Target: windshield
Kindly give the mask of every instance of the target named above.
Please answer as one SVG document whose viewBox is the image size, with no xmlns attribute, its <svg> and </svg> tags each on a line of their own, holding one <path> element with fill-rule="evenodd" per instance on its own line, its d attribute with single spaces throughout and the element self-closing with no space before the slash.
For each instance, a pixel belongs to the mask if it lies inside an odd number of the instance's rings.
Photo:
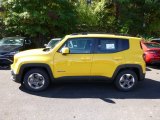
<svg viewBox="0 0 160 120">
<path fill-rule="evenodd" d="M 53 39 L 48 43 L 47 47 L 49 48 L 53 48 L 61 39 Z"/>
<path fill-rule="evenodd" d="M 11 46 L 11 45 L 22 46 L 23 44 L 24 39 L 22 38 L 4 38 L 0 40 L 0 46 L 8 45 Z"/>
<path fill-rule="evenodd" d="M 145 45 L 149 48 L 160 48 L 160 44 L 156 43 L 145 43 Z"/>
</svg>

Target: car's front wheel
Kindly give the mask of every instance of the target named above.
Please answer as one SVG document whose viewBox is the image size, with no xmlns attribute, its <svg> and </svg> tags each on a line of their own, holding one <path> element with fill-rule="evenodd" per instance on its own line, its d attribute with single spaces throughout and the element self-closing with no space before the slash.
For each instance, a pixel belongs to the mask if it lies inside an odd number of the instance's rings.
<svg viewBox="0 0 160 120">
<path fill-rule="evenodd" d="M 129 91 L 135 87 L 137 83 L 138 79 L 136 73 L 134 71 L 130 70 L 123 70 L 125 71 L 121 71 L 117 76 L 115 82 L 116 87 L 120 90 L 123 91 Z"/>
<path fill-rule="evenodd" d="M 35 91 L 41 91 L 47 88 L 48 87 L 50 82 L 48 81 L 50 81 L 47 73 L 42 69 L 32 69 L 30 70 L 26 73 L 24 77 L 23 84 L 28 90 Z"/>
</svg>

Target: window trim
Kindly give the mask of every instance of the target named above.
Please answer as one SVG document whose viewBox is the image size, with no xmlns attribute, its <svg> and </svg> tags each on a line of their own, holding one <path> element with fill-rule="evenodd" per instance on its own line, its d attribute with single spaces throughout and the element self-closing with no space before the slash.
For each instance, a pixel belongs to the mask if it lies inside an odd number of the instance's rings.
<svg viewBox="0 0 160 120">
<path fill-rule="evenodd" d="M 129 39 L 119 38 L 106 38 L 108 37 L 104 38 L 106 37 L 102 38 L 98 37 L 99 38 L 95 40 L 95 44 L 93 52 L 93 54 L 112 54 L 120 52 L 125 51 L 129 49 L 130 49 L 130 44 Z M 98 39 L 106 39 L 110 40 L 108 39 L 112 40 L 110 39 L 115 40 L 127 40 L 128 42 L 128 49 L 120 50 L 118 52 L 118 50 L 114 52 L 98 52 L 97 53 L 96 48 L 98 45 Z"/>
<path fill-rule="evenodd" d="M 68 53 L 71 54 L 112 54 L 120 52 L 125 51 L 130 49 L 130 40 L 129 39 L 121 38 L 117 38 L 103 37 L 79 37 L 75 38 L 71 38 L 67 39 L 57 51 L 58 53 L 62 53 L 60 51 L 64 45 L 64 43 L 65 45 L 67 41 L 68 43 L 68 40 L 72 39 L 85 38 L 83 39 L 87 38 L 92 39 L 92 45 L 93 43 L 91 50 L 91 52 L 89 53 Z M 127 40 L 128 42 L 128 49 L 120 50 L 121 51 L 110 52 L 106 52 L 102 53 L 96 52 L 96 48 L 98 45 L 98 40 L 101 39 L 110 39 L 123 40 Z"/>
<path fill-rule="evenodd" d="M 97 40 L 93 40 L 96 38 L 92 37 L 79 37 L 75 38 L 71 38 L 67 39 L 57 51 L 58 53 L 62 53 L 60 51 L 64 45 L 65 44 L 70 40 L 73 39 L 81 39 L 79 38 L 84 39 L 91 39 L 93 45 L 92 45 L 90 53 L 68 53 L 71 54 L 93 54 L 93 53 L 95 46 L 95 41 Z"/>
</svg>

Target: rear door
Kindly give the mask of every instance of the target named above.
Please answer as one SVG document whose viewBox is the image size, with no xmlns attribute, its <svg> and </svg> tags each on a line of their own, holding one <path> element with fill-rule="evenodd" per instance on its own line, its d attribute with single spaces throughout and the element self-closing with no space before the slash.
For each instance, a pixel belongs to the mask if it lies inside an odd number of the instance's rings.
<svg viewBox="0 0 160 120">
<path fill-rule="evenodd" d="M 128 48 L 129 50 L 129 41 L 126 39 L 108 38 L 97 38 L 96 41 L 96 43 L 94 51 L 92 66 L 91 73 L 92 76 L 99 76 L 112 77 L 112 76 L 114 72 L 117 67 L 118 66 L 125 63 L 125 53 Z"/>
</svg>

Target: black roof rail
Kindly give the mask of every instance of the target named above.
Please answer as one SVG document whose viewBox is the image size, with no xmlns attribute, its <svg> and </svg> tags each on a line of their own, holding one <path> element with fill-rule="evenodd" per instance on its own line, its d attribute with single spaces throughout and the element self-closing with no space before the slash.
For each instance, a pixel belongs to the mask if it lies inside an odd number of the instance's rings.
<svg viewBox="0 0 160 120">
<path fill-rule="evenodd" d="M 70 35 L 87 35 L 89 33 L 85 32 L 81 32 L 83 33 L 73 33 Z"/>
<path fill-rule="evenodd" d="M 81 33 L 73 33 L 70 35 L 81 35 L 94 34 L 109 34 L 105 32 L 83 32 Z"/>
<path fill-rule="evenodd" d="M 131 36 L 132 38 L 132 36 L 128 34 L 118 33 L 114 33 L 100 32 L 83 32 L 81 33 L 73 33 L 70 35 L 81 35 L 94 34 L 107 34 L 116 35 L 127 36 Z"/>
</svg>

